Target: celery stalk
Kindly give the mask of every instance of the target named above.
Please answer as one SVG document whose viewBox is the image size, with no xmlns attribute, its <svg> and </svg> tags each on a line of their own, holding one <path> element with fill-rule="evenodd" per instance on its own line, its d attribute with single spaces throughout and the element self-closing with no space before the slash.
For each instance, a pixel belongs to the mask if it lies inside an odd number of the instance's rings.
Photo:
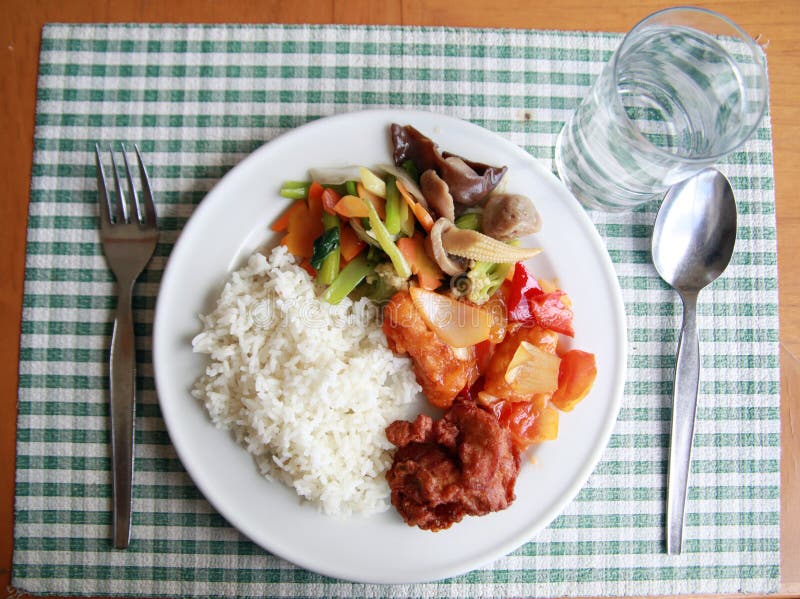
<svg viewBox="0 0 800 599">
<path fill-rule="evenodd" d="M 291 188 L 287 188 L 283 187 L 285 188 L 281 188 L 279 193 L 282 198 L 297 200 L 302 199 L 306 199 L 308 195 L 308 187 Z"/>
<path fill-rule="evenodd" d="M 321 284 L 326 285 L 330 285 L 339 273 L 340 259 L 341 252 L 339 245 L 324 258 L 322 265 L 317 273 L 317 281 Z M 334 228 L 340 229 L 340 222 L 338 216 L 323 212 L 322 218 L 324 231 Z"/>
<path fill-rule="evenodd" d="M 295 181 L 289 180 L 283 182 L 279 192 L 282 197 L 289 199 L 306 199 L 309 191 L 310 183 L 306 181 Z"/>
<path fill-rule="evenodd" d="M 345 266 L 322 295 L 322 299 L 331 304 L 337 304 L 360 284 L 369 273 L 373 272 L 373 267 L 368 264 L 366 257 L 363 252 Z"/>
<path fill-rule="evenodd" d="M 396 178 L 391 175 L 387 175 L 386 186 L 386 230 L 393 236 L 397 235 L 400 231 L 401 227 L 401 222 L 400 205 L 406 203 L 401 197 L 396 185 Z"/>
<path fill-rule="evenodd" d="M 414 236 L 415 228 L 415 218 L 411 210 L 405 200 L 401 200 L 399 212 L 400 214 L 401 231 L 403 235 L 410 237 Z"/>
<path fill-rule="evenodd" d="M 409 278 L 412 273 L 409 265 L 402 253 L 394 242 L 392 237 L 379 217 L 371 201 L 367 200 L 363 200 L 369 211 L 369 221 L 373 232 L 380 246 L 390 259 L 398 275 L 403 278 Z"/>
<path fill-rule="evenodd" d="M 456 227 L 475 231 L 480 231 L 481 227 L 481 214 L 477 212 L 467 212 L 456 218 L 455 223 Z"/>
</svg>

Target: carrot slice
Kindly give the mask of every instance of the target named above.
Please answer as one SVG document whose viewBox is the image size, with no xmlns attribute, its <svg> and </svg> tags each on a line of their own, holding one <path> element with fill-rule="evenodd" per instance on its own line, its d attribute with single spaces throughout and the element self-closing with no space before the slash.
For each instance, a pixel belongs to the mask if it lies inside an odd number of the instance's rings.
<svg viewBox="0 0 800 599">
<path fill-rule="evenodd" d="M 308 207 L 304 202 L 299 202 L 301 207 L 294 210 L 290 216 L 286 235 L 280 243 L 286 246 L 295 257 L 311 259 L 313 253 L 313 241 L 323 233 L 323 226 L 321 217 L 322 209 L 321 197 L 316 199 L 309 199 Z"/>
<path fill-rule="evenodd" d="M 385 206 L 385 199 L 371 192 L 365 188 L 363 184 L 359 182 L 357 185 L 357 193 L 360 198 L 369 200 L 373 205 L 381 220 L 385 220 L 386 211 Z"/>
<path fill-rule="evenodd" d="M 324 189 L 322 185 L 316 182 L 312 182 L 309 188 L 308 197 L 310 199 L 319 199 L 322 195 Z"/>
<path fill-rule="evenodd" d="M 306 209 L 305 202 L 301 200 L 296 200 L 284 211 L 278 219 L 276 219 L 270 227 L 271 230 L 277 232 L 285 231 L 289 225 L 289 221 L 293 212 Z"/>
<path fill-rule="evenodd" d="M 363 251 L 367 244 L 358 237 L 352 227 L 348 225 L 346 226 L 342 226 L 340 230 L 340 245 L 341 257 L 344 261 L 349 262 L 362 251 Z"/>
<path fill-rule="evenodd" d="M 404 184 L 398 179 L 396 183 L 398 190 L 405 201 L 410 208 L 420 224 L 426 232 L 430 232 L 434 224 L 433 219 L 425 207 L 418 203 L 408 191 Z"/>
<path fill-rule="evenodd" d="M 424 238 L 421 233 L 417 232 L 412 238 L 406 237 L 402 237 L 396 241 L 398 247 L 410 265 L 412 273 L 416 275 L 419 284 L 423 289 L 432 290 L 436 289 L 441 285 L 444 274 L 435 262 L 427 255 L 424 245 Z"/>
<path fill-rule="evenodd" d="M 340 215 L 349 218 L 366 218 L 370 215 L 368 209 L 360 198 L 352 195 L 346 195 L 341 198 L 334 207 L 334 211 Z"/>
<path fill-rule="evenodd" d="M 316 278 L 317 272 L 310 263 L 309 259 L 305 259 L 298 265 L 302 268 L 313 278 Z"/>
<path fill-rule="evenodd" d="M 321 222 L 323 210 L 323 206 L 322 193 L 318 196 L 309 194 L 308 203 L 309 213 L 307 217 L 315 223 L 319 222 L 320 235 L 322 231 L 322 226 Z"/>
</svg>

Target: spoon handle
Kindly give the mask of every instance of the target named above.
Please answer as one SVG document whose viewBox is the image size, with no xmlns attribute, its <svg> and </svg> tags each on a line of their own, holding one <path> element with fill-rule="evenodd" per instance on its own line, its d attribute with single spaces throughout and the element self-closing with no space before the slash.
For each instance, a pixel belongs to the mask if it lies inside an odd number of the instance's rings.
<svg viewBox="0 0 800 599">
<path fill-rule="evenodd" d="M 699 344 L 696 319 L 697 293 L 681 293 L 683 304 L 683 321 L 677 350 L 673 397 L 666 514 L 667 519 L 666 538 L 667 553 L 672 555 L 681 553 L 685 506 L 687 494 L 699 380 L 700 364 Z"/>
</svg>

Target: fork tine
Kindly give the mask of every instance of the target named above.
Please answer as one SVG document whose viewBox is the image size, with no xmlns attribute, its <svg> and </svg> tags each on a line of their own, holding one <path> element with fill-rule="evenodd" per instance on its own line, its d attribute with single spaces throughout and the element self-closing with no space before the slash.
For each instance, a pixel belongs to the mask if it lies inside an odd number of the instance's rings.
<svg viewBox="0 0 800 599">
<path fill-rule="evenodd" d="M 106 179 L 101 157 L 99 146 L 95 144 L 96 163 L 97 171 L 97 183 L 99 199 L 99 211 L 101 228 L 111 224 L 110 211 L 109 212 L 110 198 L 106 183 Z"/>
<path fill-rule="evenodd" d="M 122 187 L 119 176 L 118 169 L 113 150 L 113 148 L 110 153 L 114 177 L 116 194 L 114 202 L 115 221 L 118 225 L 127 222 L 127 214 Z"/>
<path fill-rule="evenodd" d="M 129 191 L 129 208 L 128 213 L 132 215 L 131 218 L 132 222 L 141 223 L 141 214 L 138 196 L 134 184 L 130 166 L 127 156 L 127 150 L 124 144 L 121 145 Z"/>
<path fill-rule="evenodd" d="M 155 205 L 149 177 L 142 158 L 138 145 L 134 144 L 135 151 L 137 156 L 143 192 L 144 206 L 144 221 L 146 225 L 154 228 L 157 226 Z"/>
</svg>

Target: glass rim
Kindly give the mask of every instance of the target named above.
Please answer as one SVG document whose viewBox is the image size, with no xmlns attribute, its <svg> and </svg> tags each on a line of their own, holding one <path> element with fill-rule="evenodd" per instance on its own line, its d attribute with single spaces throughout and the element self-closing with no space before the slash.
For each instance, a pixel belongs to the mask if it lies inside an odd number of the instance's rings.
<svg viewBox="0 0 800 599">
<path fill-rule="evenodd" d="M 635 134 L 637 138 L 661 156 L 672 159 L 678 158 L 685 163 L 707 163 L 718 159 L 730 153 L 747 141 L 758 128 L 767 110 L 768 105 L 769 87 L 765 55 L 760 45 L 736 23 L 724 15 L 709 9 L 689 5 L 670 7 L 656 11 L 639 20 L 625 35 L 613 55 L 610 66 L 614 81 L 614 96 L 628 126 Z M 630 40 L 632 35 L 646 23 L 664 14 L 680 12 L 697 13 L 717 19 L 732 29 L 748 47 L 755 58 L 758 69 L 758 76 L 762 83 L 758 100 L 759 107 L 758 116 L 739 141 L 721 151 L 699 157 L 683 156 L 668 151 L 652 143 L 640 130 L 630 118 L 624 108 L 616 82 L 618 78 L 618 59 L 622 50 Z"/>
</svg>

